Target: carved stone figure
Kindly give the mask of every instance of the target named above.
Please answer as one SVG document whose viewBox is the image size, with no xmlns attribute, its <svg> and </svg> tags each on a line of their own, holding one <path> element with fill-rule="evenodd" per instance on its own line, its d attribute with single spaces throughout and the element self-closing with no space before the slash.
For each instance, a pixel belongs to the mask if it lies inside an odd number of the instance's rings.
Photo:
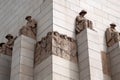
<svg viewBox="0 0 120 80">
<path fill-rule="evenodd" d="M 46 37 L 44 37 L 43 39 L 42 37 L 41 44 L 41 48 L 42 48 L 41 53 L 40 60 L 41 58 L 40 62 L 41 61 L 46 57 L 46 45 L 47 47 L 46 41 Z"/>
<path fill-rule="evenodd" d="M 106 29 L 106 34 L 105 32 L 106 39 L 106 43 L 108 47 L 112 46 L 113 45 L 117 42 L 120 41 L 120 34 L 117 30 L 116 32 L 115 26 L 116 28 L 116 24 L 112 23 L 111 23 L 109 28 Z"/>
<path fill-rule="evenodd" d="M 36 65 L 40 63 L 44 58 L 45 60 L 46 52 L 46 48 L 45 50 L 46 46 L 46 37 L 45 37 L 43 38 L 42 39 L 42 40 L 36 43 L 35 52 L 35 57 L 34 55 L 35 59 L 34 58 L 35 65 Z"/>
<path fill-rule="evenodd" d="M 6 48 L 5 45 L 6 47 L 5 43 L 0 43 L 0 54 L 5 54 L 5 50 Z"/>
<path fill-rule="evenodd" d="M 52 43 L 53 44 L 52 47 L 53 53 L 56 55 L 61 54 L 60 46 L 61 40 L 60 34 L 57 32 L 53 32 Z"/>
<path fill-rule="evenodd" d="M 52 52 L 52 32 L 48 32 L 47 36 L 46 40 L 47 38 L 46 42 L 47 46 L 46 47 L 47 55 L 50 55 Z"/>
<path fill-rule="evenodd" d="M 70 52 L 74 55 L 76 55 L 77 51 L 77 45 L 75 40 L 71 38 L 70 37 L 71 47 L 70 45 L 71 49 L 70 48 L 71 51 Z"/>
<path fill-rule="evenodd" d="M 38 58 L 40 54 L 41 56 L 41 49 L 42 51 L 41 45 L 41 41 L 40 41 L 36 43 L 35 50 L 35 56 L 34 54 L 35 59 L 35 63 L 38 62 L 39 62 L 39 58 Z"/>
<path fill-rule="evenodd" d="M 22 27 L 19 32 L 19 35 L 23 35 L 28 36 L 28 32 L 26 31 L 30 30 L 25 26 L 22 26 Z"/>
<path fill-rule="evenodd" d="M 93 30 L 95 30 L 93 28 L 92 21 L 89 20 L 84 17 L 87 13 L 87 11 L 83 10 L 78 14 L 80 15 L 76 17 L 76 24 L 75 22 L 76 29 L 75 27 L 76 34 L 80 33 L 82 31 L 87 28 L 89 28 Z"/>
<path fill-rule="evenodd" d="M 31 16 L 28 16 L 25 18 L 27 21 L 26 25 L 21 28 L 19 32 L 20 35 L 24 35 L 30 37 L 34 39 L 36 39 L 36 35 L 37 31 L 36 30 L 37 26 L 37 22 L 33 19 L 32 18 Z"/>
<path fill-rule="evenodd" d="M 14 38 L 11 34 L 8 34 L 8 36 L 7 34 L 5 38 L 8 40 L 6 44 L 5 54 L 11 56 L 12 55 L 12 51 L 14 43 L 14 41 L 15 41 L 17 37 Z"/>
<path fill-rule="evenodd" d="M 66 59 L 70 60 L 69 49 L 70 46 L 68 45 L 69 41 L 67 36 L 65 35 L 61 35 L 61 40 L 62 38 L 60 46 L 62 57 Z"/>
<path fill-rule="evenodd" d="M 68 47 L 70 47 L 68 45 L 69 41 L 67 37 L 67 35 L 61 35 L 62 40 L 61 45 L 61 47 L 60 48 L 65 50 L 66 51 L 68 51 Z M 67 53 L 68 53 L 69 52 L 67 52 Z"/>
<path fill-rule="evenodd" d="M 70 40 L 69 45 L 70 46 L 69 49 L 70 51 L 69 52 L 71 56 L 71 59 L 70 60 L 74 62 L 77 62 L 77 45 L 75 40 L 71 38 L 69 38 L 69 42 Z"/>
</svg>

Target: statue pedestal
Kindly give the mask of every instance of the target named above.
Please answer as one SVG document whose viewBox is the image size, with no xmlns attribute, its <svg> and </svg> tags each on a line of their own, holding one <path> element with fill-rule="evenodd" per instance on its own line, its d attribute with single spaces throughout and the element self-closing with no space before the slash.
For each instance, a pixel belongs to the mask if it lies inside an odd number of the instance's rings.
<svg viewBox="0 0 120 80">
<path fill-rule="evenodd" d="M 79 66 L 80 80 L 103 80 L 103 71 L 102 64 L 101 53 L 99 47 L 99 40 L 97 32 L 93 31 L 89 29 L 86 29 L 81 32 L 81 33 L 76 36 L 77 37 L 78 51 Z"/>
<path fill-rule="evenodd" d="M 113 45 L 113 46 L 108 48 L 108 54 L 110 59 L 110 63 L 111 69 L 112 80 L 120 80 L 120 42 L 117 43 Z"/>
<path fill-rule="evenodd" d="M 33 80 L 33 72 L 34 62 L 33 64 L 34 58 L 34 50 L 35 42 L 37 42 L 33 39 L 22 35 L 21 36 L 17 38 L 14 44 L 12 57 L 12 61 L 11 74 L 11 79 L 9 80 Z"/>
<path fill-rule="evenodd" d="M 10 76 L 11 66 L 11 56 L 3 55 L 5 54 L 0 54 L 0 80 L 10 80 Z"/>
</svg>

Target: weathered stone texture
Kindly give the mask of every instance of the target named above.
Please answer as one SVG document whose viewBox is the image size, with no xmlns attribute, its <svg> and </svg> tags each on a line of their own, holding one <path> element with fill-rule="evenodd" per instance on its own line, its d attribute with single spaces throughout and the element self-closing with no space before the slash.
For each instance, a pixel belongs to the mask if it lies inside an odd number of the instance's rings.
<svg viewBox="0 0 120 80">
<path fill-rule="evenodd" d="M 39 64 L 47 58 L 52 55 L 55 55 L 65 59 L 72 62 L 77 63 L 78 60 L 77 55 L 77 45 L 76 40 L 72 39 L 74 38 L 69 37 L 66 35 L 60 34 L 57 32 L 49 32 L 46 37 L 43 37 L 42 40 L 37 42 L 36 44 L 34 58 L 35 56 L 34 61 L 36 66 L 37 65 Z"/>
</svg>

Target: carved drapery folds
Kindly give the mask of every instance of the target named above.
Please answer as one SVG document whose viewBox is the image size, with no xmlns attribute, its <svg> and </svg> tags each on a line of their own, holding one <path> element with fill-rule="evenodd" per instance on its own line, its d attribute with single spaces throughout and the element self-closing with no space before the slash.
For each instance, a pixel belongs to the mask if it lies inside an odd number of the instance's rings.
<svg viewBox="0 0 120 80">
<path fill-rule="evenodd" d="M 0 43 L 0 54 L 4 54 L 10 56 L 12 56 L 12 53 L 14 42 L 15 41 L 17 37 L 14 38 L 11 34 L 8 34 L 8 36 L 7 34 L 5 38 L 8 40 L 6 43 Z"/>
<path fill-rule="evenodd" d="M 88 28 L 92 30 L 95 30 L 93 29 L 93 25 L 92 21 L 89 20 L 84 17 L 87 13 L 87 11 L 83 10 L 78 14 L 80 15 L 76 17 L 75 26 L 75 30 L 77 35 L 78 34 L 85 29 Z"/>
<path fill-rule="evenodd" d="M 69 60 L 73 62 L 77 62 L 77 47 L 76 42 L 75 40 L 71 38 L 66 36 L 67 35 L 62 35 L 57 32 L 49 32 L 46 37 L 42 38 L 41 41 L 37 42 L 35 50 L 35 63 L 36 65 L 40 63 L 46 58 L 52 54 L 53 54 L 62 58 Z"/>
<path fill-rule="evenodd" d="M 109 28 L 106 29 L 105 35 L 106 39 L 106 43 L 107 47 L 110 47 L 116 43 L 120 41 L 120 34 L 117 30 L 116 32 L 115 26 L 116 28 L 116 24 L 112 23 L 111 23 Z"/>
<path fill-rule="evenodd" d="M 36 32 L 37 24 L 37 23 L 34 19 L 33 20 L 31 16 L 28 16 L 24 19 L 27 20 L 26 26 L 25 24 L 21 29 L 20 28 L 19 35 L 24 35 L 28 37 L 30 37 L 34 39 L 36 39 L 37 30 Z"/>
</svg>

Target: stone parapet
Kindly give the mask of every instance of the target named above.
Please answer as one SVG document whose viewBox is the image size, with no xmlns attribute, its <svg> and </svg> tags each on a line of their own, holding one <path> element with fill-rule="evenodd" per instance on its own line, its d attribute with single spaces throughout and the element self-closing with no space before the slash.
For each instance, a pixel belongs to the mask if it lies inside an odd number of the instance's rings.
<svg viewBox="0 0 120 80">
<path fill-rule="evenodd" d="M 70 61 L 73 62 L 77 63 L 77 49 L 76 40 L 73 39 L 65 35 L 60 34 L 57 32 L 49 32 L 46 37 L 43 37 L 41 41 L 37 42 L 36 46 L 35 55 L 35 63 L 36 65 L 40 63 L 47 58 L 52 55 L 55 55 Z"/>
</svg>

